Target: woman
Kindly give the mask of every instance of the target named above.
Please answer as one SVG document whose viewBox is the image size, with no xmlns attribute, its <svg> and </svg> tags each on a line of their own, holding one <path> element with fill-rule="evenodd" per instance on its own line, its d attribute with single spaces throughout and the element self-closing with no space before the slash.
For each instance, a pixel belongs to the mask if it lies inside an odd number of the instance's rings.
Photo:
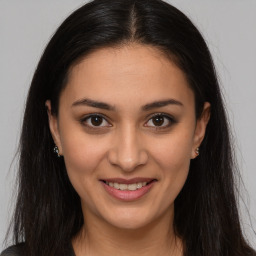
<svg viewBox="0 0 256 256">
<path fill-rule="evenodd" d="M 6 250 L 2 255 L 198 255 L 256 255 L 244 239 L 241 230 L 235 194 L 234 169 L 227 121 L 211 56 L 202 36 L 188 18 L 174 7 L 160 0 L 96 0 L 83 6 L 68 17 L 59 28 L 49 43 L 39 63 L 32 82 L 27 101 L 20 146 L 19 191 L 13 223 L 13 230 L 15 246 Z"/>
</svg>

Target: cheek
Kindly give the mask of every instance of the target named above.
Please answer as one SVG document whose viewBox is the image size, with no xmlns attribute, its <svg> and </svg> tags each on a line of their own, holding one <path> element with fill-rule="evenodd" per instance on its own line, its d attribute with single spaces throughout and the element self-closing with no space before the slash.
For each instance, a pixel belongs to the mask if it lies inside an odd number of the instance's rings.
<svg viewBox="0 0 256 256">
<path fill-rule="evenodd" d="M 193 135 L 189 132 L 184 132 L 180 132 L 169 136 L 154 144 L 154 148 L 152 148 L 152 155 L 156 163 L 162 172 L 160 177 L 164 182 L 165 193 L 169 195 L 171 194 L 173 200 L 174 200 L 182 188 L 186 180 L 188 175 L 190 162 L 191 150 L 193 143 Z"/>
<path fill-rule="evenodd" d="M 65 140 L 63 140 L 63 144 L 64 159 L 69 179 L 72 185 L 80 197 L 84 201 L 93 208 L 94 206 L 92 198 L 94 197 L 94 194 L 99 194 L 97 185 L 98 177 L 97 177 L 99 166 L 103 160 L 106 152 L 104 140 L 100 140 L 94 139 L 87 137 L 83 134 L 83 136 L 69 137 L 65 137 Z M 92 191 L 96 193 L 92 194 Z M 95 197 L 94 200 L 98 200 Z"/>
<path fill-rule="evenodd" d="M 86 176 L 93 175 L 94 171 L 104 158 L 106 151 L 104 140 L 96 137 L 92 137 L 87 135 L 83 132 L 76 131 L 76 132 L 69 131 L 62 134 L 62 144 L 64 159 L 67 171 L 71 181 L 75 180 L 78 182 L 86 182 Z"/>
<path fill-rule="evenodd" d="M 182 168 L 183 165 L 188 166 L 188 165 L 190 161 L 191 151 L 193 144 L 193 135 L 192 133 L 188 131 L 184 132 L 181 130 L 179 132 L 169 135 L 154 143 L 154 147 L 152 147 L 151 151 L 152 151 L 155 159 L 158 163 L 160 165 L 165 169 L 169 166 L 173 169 L 177 169 Z"/>
</svg>

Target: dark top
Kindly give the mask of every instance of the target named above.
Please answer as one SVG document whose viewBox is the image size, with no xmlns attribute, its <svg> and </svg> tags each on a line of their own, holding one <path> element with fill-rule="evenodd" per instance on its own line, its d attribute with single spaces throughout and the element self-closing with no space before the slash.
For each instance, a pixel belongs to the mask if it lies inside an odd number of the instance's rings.
<svg viewBox="0 0 256 256">
<path fill-rule="evenodd" d="M 22 253 L 23 245 L 24 244 L 18 244 L 20 245 L 15 245 L 8 248 L 3 251 L 0 255 L 1 256 L 26 256 Z M 75 256 L 75 254 L 72 246 L 71 243 L 70 244 L 67 249 L 67 254 L 64 256 Z"/>
<path fill-rule="evenodd" d="M 21 248 L 20 246 L 12 246 L 8 248 L 3 251 L 0 256 L 20 256 L 22 255 Z"/>
</svg>

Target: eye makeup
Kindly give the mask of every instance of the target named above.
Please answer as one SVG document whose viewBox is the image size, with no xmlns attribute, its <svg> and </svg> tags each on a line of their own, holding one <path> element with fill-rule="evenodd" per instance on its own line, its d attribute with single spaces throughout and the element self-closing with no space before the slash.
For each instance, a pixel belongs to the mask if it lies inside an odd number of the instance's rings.
<svg viewBox="0 0 256 256">
<path fill-rule="evenodd" d="M 106 131 L 106 129 L 113 127 L 113 126 L 109 120 L 109 118 L 104 115 L 100 113 L 91 113 L 86 115 L 79 120 L 82 126 L 91 131 L 100 132 L 102 129 L 102 131 Z M 160 113 L 156 113 L 152 114 L 146 118 L 147 120 L 144 124 L 143 126 L 155 130 L 167 130 L 175 124 L 177 123 L 177 120 L 171 115 L 166 113 L 158 112 Z"/>
</svg>

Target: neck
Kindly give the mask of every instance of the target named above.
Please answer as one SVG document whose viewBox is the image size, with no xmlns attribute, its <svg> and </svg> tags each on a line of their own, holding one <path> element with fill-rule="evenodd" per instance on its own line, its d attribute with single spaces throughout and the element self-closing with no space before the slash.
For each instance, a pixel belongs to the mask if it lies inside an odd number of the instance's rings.
<svg viewBox="0 0 256 256">
<path fill-rule="evenodd" d="M 155 255 L 182 256 L 182 241 L 175 234 L 173 228 L 173 211 L 169 211 L 149 225 L 135 229 L 121 229 L 113 226 L 101 219 L 87 213 L 85 219 L 86 221 L 84 226 L 79 233 L 73 240 L 73 245 L 76 256 L 89 255 L 97 256 L 120 255 L 126 255 L 133 256 L 137 255 L 144 256 L 144 255 L 151 256 Z"/>
</svg>

